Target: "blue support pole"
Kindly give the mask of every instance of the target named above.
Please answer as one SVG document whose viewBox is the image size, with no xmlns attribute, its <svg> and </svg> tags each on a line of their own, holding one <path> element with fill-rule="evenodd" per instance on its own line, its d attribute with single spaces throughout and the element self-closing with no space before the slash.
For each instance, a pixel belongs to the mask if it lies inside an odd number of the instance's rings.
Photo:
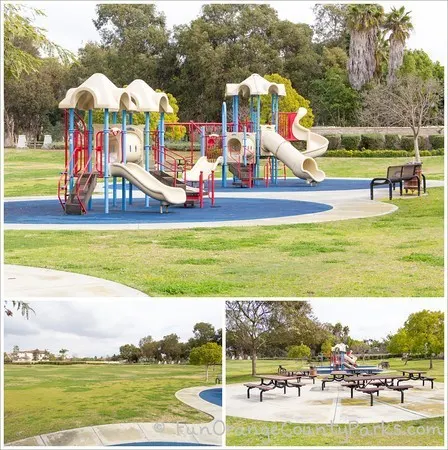
<svg viewBox="0 0 448 450">
<path fill-rule="evenodd" d="M 222 176 L 222 187 L 226 188 L 227 182 L 227 106 L 225 100 L 222 105 L 222 149 L 223 153 Z"/>
<path fill-rule="evenodd" d="M 233 130 L 234 132 L 238 132 L 239 126 L 239 99 L 238 95 L 234 95 L 233 97 L 232 113 L 233 121 Z"/>
<path fill-rule="evenodd" d="M 74 157 L 73 159 L 74 151 L 74 108 L 69 108 L 69 122 L 68 126 L 69 130 L 68 129 L 69 135 L 68 133 L 69 143 L 69 186 L 70 192 L 72 192 L 74 187 Z"/>
<path fill-rule="evenodd" d="M 247 128 L 245 124 L 243 127 L 243 160 L 244 166 L 247 166 Z"/>
<path fill-rule="evenodd" d="M 126 165 L 126 155 L 127 127 L 126 122 L 127 118 L 127 114 L 126 110 L 122 110 L 122 146 L 121 144 L 122 152 L 122 163 Z M 126 180 L 123 176 L 122 181 L 122 211 L 126 211 Z"/>
<path fill-rule="evenodd" d="M 200 155 L 201 157 L 206 155 L 206 147 L 205 130 L 205 126 L 201 126 L 201 131 L 200 150 Z"/>
<path fill-rule="evenodd" d="M 88 157 L 89 159 L 88 170 L 90 174 L 92 171 L 92 163 L 93 141 L 93 137 L 94 133 L 93 126 L 93 111 L 89 109 L 88 114 Z M 92 210 L 92 198 L 90 198 L 88 204 L 88 210 Z"/>
<path fill-rule="evenodd" d="M 275 131 L 278 132 L 279 124 L 279 98 L 278 94 L 273 94 L 274 104 L 274 109 L 273 116 L 275 120 L 274 125 L 275 123 Z"/>
<path fill-rule="evenodd" d="M 109 109 L 106 108 L 104 111 L 104 202 L 105 214 L 109 214 L 109 153 Z"/>
<path fill-rule="evenodd" d="M 158 169 L 163 171 L 165 159 L 165 121 L 164 112 L 160 112 L 159 131 L 159 160 L 161 167 Z"/>
<path fill-rule="evenodd" d="M 133 123 L 133 114 L 131 111 L 129 114 L 129 124 L 132 125 Z"/>
<path fill-rule="evenodd" d="M 145 112 L 145 119 L 144 138 L 144 142 L 145 164 L 145 169 L 148 173 L 149 172 L 150 166 L 149 167 L 150 159 L 150 114 L 149 112 Z M 149 196 L 145 194 L 145 207 L 149 207 Z"/>
<path fill-rule="evenodd" d="M 117 177 L 114 176 L 112 181 L 113 185 L 113 198 L 112 203 L 113 207 L 116 207 L 117 199 Z M 112 114 L 112 123 L 114 126 L 117 122 L 118 118 L 118 112 L 116 111 L 115 110 Z"/>
<path fill-rule="evenodd" d="M 261 113 L 261 99 L 260 95 L 257 96 L 256 113 L 256 171 L 255 175 L 258 179 L 260 175 L 260 162 L 261 142 L 261 127 L 260 129 L 261 123 L 260 117 Z"/>
</svg>

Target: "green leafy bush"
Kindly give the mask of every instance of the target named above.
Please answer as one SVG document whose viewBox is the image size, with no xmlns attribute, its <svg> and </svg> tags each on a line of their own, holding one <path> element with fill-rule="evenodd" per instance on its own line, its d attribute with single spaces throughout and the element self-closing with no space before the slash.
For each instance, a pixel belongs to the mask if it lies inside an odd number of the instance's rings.
<svg viewBox="0 0 448 450">
<path fill-rule="evenodd" d="M 410 151 L 412 150 L 413 152 L 414 148 L 414 140 L 413 136 L 402 136 L 401 141 L 401 149 Z"/>
<path fill-rule="evenodd" d="M 432 148 L 433 149 L 444 149 L 444 135 L 432 135 L 430 136 L 429 137 L 429 141 Z"/>
<path fill-rule="evenodd" d="M 348 135 L 344 133 L 341 137 L 341 145 L 344 149 L 349 150 L 358 150 L 361 142 L 361 135 L 356 134 L 352 134 Z"/>
<path fill-rule="evenodd" d="M 412 158 L 414 155 L 414 151 L 396 150 L 362 150 L 328 150 L 324 156 L 329 157 L 356 157 L 375 158 L 398 157 L 408 157 Z M 445 150 L 441 149 L 431 151 L 425 150 L 420 152 L 421 156 L 443 156 Z"/>
<path fill-rule="evenodd" d="M 370 134 L 363 134 L 361 137 L 361 147 L 367 150 L 381 150 L 385 149 L 385 138 L 383 134 L 377 133 L 374 133 Z"/>
<path fill-rule="evenodd" d="M 401 148 L 401 137 L 397 134 L 385 134 L 385 148 L 395 150 L 400 150 Z"/>
<path fill-rule="evenodd" d="M 339 134 L 330 134 L 332 135 L 327 135 L 323 136 L 329 141 L 328 149 L 331 150 L 335 150 L 340 148 L 341 146 L 341 135 Z"/>
<path fill-rule="evenodd" d="M 419 146 L 419 150 L 430 150 L 431 148 L 428 136 L 419 136 L 418 139 Z"/>
</svg>

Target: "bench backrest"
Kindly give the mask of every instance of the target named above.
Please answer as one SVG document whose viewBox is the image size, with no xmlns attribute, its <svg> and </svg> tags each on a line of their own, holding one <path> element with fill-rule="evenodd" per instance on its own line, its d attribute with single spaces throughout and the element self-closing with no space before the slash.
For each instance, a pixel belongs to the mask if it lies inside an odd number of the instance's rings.
<svg viewBox="0 0 448 450">
<path fill-rule="evenodd" d="M 411 178 L 416 175 L 419 170 L 421 170 L 421 162 L 416 164 L 407 164 L 399 166 L 389 166 L 387 170 L 387 177 L 391 182 L 398 181 L 401 179 L 407 179 Z"/>
</svg>

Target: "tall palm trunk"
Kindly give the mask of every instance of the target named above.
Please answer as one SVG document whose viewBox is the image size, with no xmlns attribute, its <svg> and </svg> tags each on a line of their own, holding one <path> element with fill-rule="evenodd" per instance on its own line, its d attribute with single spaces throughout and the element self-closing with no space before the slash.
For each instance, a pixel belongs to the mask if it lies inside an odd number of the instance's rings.
<svg viewBox="0 0 448 450">
<path fill-rule="evenodd" d="M 405 43 L 398 39 L 391 38 L 390 43 L 389 65 L 388 69 L 387 84 L 389 85 L 395 81 L 398 69 L 400 68 L 403 62 Z"/>
<path fill-rule="evenodd" d="M 377 29 L 373 27 L 369 29 L 360 31 L 356 30 L 352 30 L 351 34 L 349 52 L 349 59 L 347 64 L 347 68 L 349 76 L 349 82 L 354 89 L 359 90 L 368 82 L 372 79 L 375 73 L 376 65 L 376 61 L 375 57 L 377 38 Z"/>
</svg>

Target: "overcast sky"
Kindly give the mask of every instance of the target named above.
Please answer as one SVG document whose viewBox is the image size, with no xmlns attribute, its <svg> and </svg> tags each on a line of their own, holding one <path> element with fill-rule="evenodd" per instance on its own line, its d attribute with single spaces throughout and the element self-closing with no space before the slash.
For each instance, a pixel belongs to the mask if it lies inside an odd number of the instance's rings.
<svg viewBox="0 0 448 450">
<path fill-rule="evenodd" d="M 54 2 L 34 1 L 30 3 L 46 12 L 47 18 L 39 18 L 37 23 L 47 29 L 50 38 L 70 50 L 76 51 L 88 41 L 99 41 L 99 36 L 92 22 L 95 15 L 95 6 L 97 2 L 78 2 L 62 1 Z M 425 50 L 433 60 L 438 60 L 445 65 L 447 60 L 447 3 L 443 1 L 379 1 L 387 11 L 393 6 L 399 7 L 403 5 L 412 12 L 412 20 L 415 29 L 408 43 L 408 48 Z M 184 1 L 164 1 L 158 2 L 158 8 L 165 13 L 168 27 L 189 22 L 197 17 L 204 2 Z M 312 24 L 314 19 L 312 8 L 316 2 L 305 2 L 276 1 L 269 4 L 278 10 L 280 19 L 287 19 L 291 21 Z"/>
<path fill-rule="evenodd" d="M 62 348 L 69 349 L 69 356 L 103 356 L 118 353 L 121 345 L 128 343 L 138 344 L 139 338 L 150 335 L 157 340 L 168 334 L 177 333 L 184 342 L 191 337 L 194 324 L 198 322 L 209 322 L 217 329 L 222 327 L 222 319 L 223 303 L 217 299 L 179 299 L 141 299 L 137 300 L 111 299 L 102 300 L 78 299 L 74 301 L 35 301 L 30 304 L 37 311 L 27 320 L 16 313 L 13 317 L 5 317 L 5 334 L 4 349 L 9 353 L 16 344 L 23 350 L 36 349 L 47 349 L 56 354 Z M 425 309 L 441 311 L 445 307 L 442 300 L 418 299 L 333 299 L 329 300 L 318 299 L 310 301 L 314 312 L 320 322 L 342 323 L 349 326 L 351 336 L 356 339 L 381 339 L 394 332 L 403 325 L 409 314 Z"/>
<path fill-rule="evenodd" d="M 150 300 L 146 299 L 133 300 L 129 299 L 78 299 L 74 301 L 35 301 L 30 303 L 36 314 L 30 314 L 29 320 L 24 319 L 18 312 L 12 317 L 5 317 L 5 335 L 4 350 L 10 352 L 15 344 L 22 350 L 36 349 L 47 349 L 56 355 L 62 347 L 69 350 L 69 356 L 102 356 L 118 354 L 120 345 L 129 343 L 137 345 L 141 337 L 150 335 L 157 340 L 168 334 L 175 333 L 184 341 L 192 337 L 194 325 L 199 322 L 209 322 L 217 329 L 222 328 L 222 302 L 216 299 L 212 301 L 177 299 Z"/>
</svg>

